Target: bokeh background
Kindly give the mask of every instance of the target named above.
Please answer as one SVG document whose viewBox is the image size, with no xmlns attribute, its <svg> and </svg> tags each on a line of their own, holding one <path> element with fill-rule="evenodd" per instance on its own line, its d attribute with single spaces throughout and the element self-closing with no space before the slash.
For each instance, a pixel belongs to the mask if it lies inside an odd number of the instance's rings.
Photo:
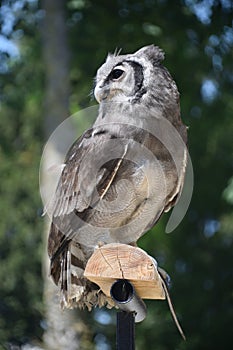
<svg viewBox="0 0 233 350">
<path fill-rule="evenodd" d="M 46 270 L 48 259 L 46 252 L 46 219 L 42 217 L 43 205 L 40 198 L 38 177 L 41 157 L 44 145 L 51 132 L 68 116 L 94 103 L 90 96 L 96 70 L 103 62 L 107 53 L 122 48 L 122 53 L 130 53 L 145 45 L 153 43 L 160 46 L 166 53 L 165 65 L 176 80 L 181 96 L 182 119 L 189 128 L 189 148 L 194 170 L 194 191 L 191 203 L 185 218 L 176 230 L 170 234 L 164 233 L 168 215 L 164 216 L 157 226 L 140 240 L 139 245 L 158 260 L 159 264 L 168 271 L 172 279 L 171 295 L 178 315 L 187 337 L 186 343 L 182 340 L 175 327 L 166 303 L 162 301 L 147 301 L 148 317 L 136 327 L 136 349 L 179 350 L 200 350 L 229 349 L 233 343 L 233 157 L 233 2 L 229 0 L 147 0 L 143 1 L 129 0 L 104 1 L 84 0 L 2 0 L 0 10 L 0 225 L 0 349 L 94 349 L 109 350 L 115 348 L 115 312 L 106 310 L 62 312 L 56 306 L 56 298 L 48 298 L 48 282 Z"/>
</svg>

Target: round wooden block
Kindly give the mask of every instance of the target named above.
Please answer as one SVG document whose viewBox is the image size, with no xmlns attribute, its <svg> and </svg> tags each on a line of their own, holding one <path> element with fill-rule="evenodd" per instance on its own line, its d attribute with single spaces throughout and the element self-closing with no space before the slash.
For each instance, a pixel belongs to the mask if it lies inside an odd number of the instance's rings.
<svg viewBox="0 0 233 350">
<path fill-rule="evenodd" d="M 97 284 L 106 295 L 110 297 L 110 290 L 113 283 L 119 279 L 125 279 L 130 281 L 134 287 L 137 294 L 140 298 L 147 299 L 165 299 L 165 295 L 160 276 L 158 272 L 155 260 L 149 256 L 146 252 L 139 248 L 124 244 L 116 243 L 111 243 L 98 248 L 95 251 L 88 261 L 84 274 L 86 278 Z"/>
</svg>

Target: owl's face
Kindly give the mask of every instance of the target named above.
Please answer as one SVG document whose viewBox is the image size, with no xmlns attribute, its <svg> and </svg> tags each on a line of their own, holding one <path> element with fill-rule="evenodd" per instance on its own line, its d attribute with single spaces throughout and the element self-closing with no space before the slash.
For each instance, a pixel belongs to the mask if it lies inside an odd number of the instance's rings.
<svg viewBox="0 0 233 350">
<path fill-rule="evenodd" d="M 100 103 L 102 101 L 123 101 L 127 100 L 134 95 L 135 85 L 135 71 L 133 66 L 128 61 L 122 60 L 119 62 L 107 62 L 100 68 L 97 74 L 97 83 L 94 92 L 96 100 Z"/>
<path fill-rule="evenodd" d="M 98 102 L 108 102 L 113 101 L 117 102 L 136 101 L 137 96 L 141 96 L 145 93 L 147 88 L 151 85 L 156 68 L 160 66 L 160 62 L 164 57 L 163 52 L 157 47 L 150 45 L 139 50 L 133 54 L 116 56 L 114 55 L 108 55 L 105 63 L 100 68 L 97 73 L 96 80 L 96 86 L 94 92 L 95 97 Z"/>
</svg>

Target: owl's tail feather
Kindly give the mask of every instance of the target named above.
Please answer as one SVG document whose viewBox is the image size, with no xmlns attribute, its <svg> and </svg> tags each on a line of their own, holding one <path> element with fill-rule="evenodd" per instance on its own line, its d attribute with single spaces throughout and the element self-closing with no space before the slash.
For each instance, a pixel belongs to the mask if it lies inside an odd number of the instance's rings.
<svg viewBox="0 0 233 350">
<path fill-rule="evenodd" d="M 73 248 L 71 241 L 65 249 L 62 254 L 61 261 L 61 266 L 60 277 L 58 285 L 60 285 L 60 299 L 62 308 L 69 308 L 71 309 L 77 307 L 81 309 L 87 308 L 90 311 L 94 307 L 98 306 L 99 307 L 105 306 L 111 308 L 115 305 L 112 299 L 106 296 L 100 289 L 97 285 L 89 281 L 83 276 L 84 270 L 84 264 L 80 263 L 80 259 L 74 255 L 78 250 Z"/>
</svg>

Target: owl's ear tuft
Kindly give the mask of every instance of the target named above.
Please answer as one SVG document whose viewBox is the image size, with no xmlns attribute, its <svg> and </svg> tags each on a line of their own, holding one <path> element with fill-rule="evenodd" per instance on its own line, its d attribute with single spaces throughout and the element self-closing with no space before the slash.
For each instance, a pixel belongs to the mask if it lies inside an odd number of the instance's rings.
<svg viewBox="0 0 233 350">
<path fill-rule="evenodd" d="M 122 50 L 122 48 L 116 48 L 113 55 L 115 57 L 119 56 Z"/>
<path fill-rule="evenodd" d="M 106 60 L 106 62 L 111 59 L 115 57 L 119 56 L 122 49 L 116 48 L 114 52 L 115 53 L 108 53 Z"/>
<path fill-rule="evenodd" d="M 151 61 L 155 64 L 157 64 L 164 60 L 165 55 L 163 50 L 161 49 L 157 46 L 153 45 L 148 45 L 150 46 L 146 46 L 138 50 L 138 51 L 134 54 L 138 56 L 140 55 L 144 55 Z"/>
</svg>

